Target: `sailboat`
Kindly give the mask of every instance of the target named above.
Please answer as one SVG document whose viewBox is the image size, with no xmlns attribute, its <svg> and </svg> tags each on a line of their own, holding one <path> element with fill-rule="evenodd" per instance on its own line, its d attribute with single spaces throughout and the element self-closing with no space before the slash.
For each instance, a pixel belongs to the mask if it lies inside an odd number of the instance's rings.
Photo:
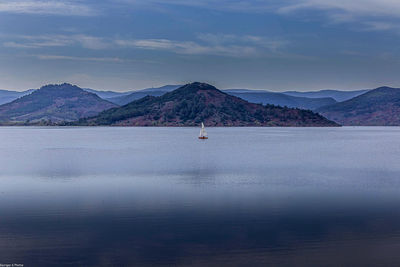
<svg viewBox="0 0 400 267">
<path fill-rule="evenodd" d="M 201 124 L 201 128 L 200 133 L 198 138 L 201 139 L 208 139 L 208 136 L 204 126 L 203 121 Z"/>
</svg>

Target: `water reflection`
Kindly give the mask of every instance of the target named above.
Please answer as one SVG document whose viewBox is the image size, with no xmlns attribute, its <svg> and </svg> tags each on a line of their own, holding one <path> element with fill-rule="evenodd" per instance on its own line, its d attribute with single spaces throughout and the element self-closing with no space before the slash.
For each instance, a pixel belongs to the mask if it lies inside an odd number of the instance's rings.
<svg viewBox="0 0 400 267">
<path fill-rule="evenodd" d="M 197 129 L 185 128 L 63 128 L 59 129 L 27 128 L 0 128 L 0 162 L 2 169 L 0 176 L 0 261 L 22 263 L 28 266 L 67 265 L 79 266 L 136 265 L 255 265 L 322 266 L 353 265 L 397 265 L 400 261 L 397 251 L 400 247 L 400 214 L 399 151 L 398 128 L 285 129 L 247 128 L 211 128 L 209 142 L 198 143 L 196 139 Z"/>
</svg>

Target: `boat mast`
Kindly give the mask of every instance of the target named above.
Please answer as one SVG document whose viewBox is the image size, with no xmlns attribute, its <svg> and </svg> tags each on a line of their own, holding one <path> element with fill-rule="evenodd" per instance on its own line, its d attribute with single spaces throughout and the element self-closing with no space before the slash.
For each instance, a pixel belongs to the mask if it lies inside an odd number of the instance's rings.
<svg viewBox="0 0 400 267">
<path fill-rule="evenodd" d="M 200 135 L 198 136 L 203 137 L 207 137 L 207 133 L 204 126 L 204 124 L 202 121 L 201 126 Z"/>
</svg>

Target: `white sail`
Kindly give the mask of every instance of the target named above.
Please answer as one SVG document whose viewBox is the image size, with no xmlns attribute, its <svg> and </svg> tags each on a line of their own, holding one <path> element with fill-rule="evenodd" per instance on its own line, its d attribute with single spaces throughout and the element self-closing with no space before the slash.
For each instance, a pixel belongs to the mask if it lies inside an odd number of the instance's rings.
<svg viewBox="0 0 400 267">
<path fill-rule="evenodd" d="M 203 122 L 201 125 L 202 126 L 200 132 L 199 137 L 207 137 L 207 133 L 205 129 Z"/>
</svg>

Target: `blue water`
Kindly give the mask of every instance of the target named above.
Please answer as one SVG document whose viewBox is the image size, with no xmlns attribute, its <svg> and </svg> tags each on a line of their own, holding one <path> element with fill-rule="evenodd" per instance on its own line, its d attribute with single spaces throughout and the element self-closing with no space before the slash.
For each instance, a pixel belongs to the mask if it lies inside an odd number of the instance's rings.
<svg viewBox="0 0 400 267">
<path fill-rule="evenodd" d="M 400 142 L 400 127 L 292 128 L 208 128 L 210 140 L 197 140 L 198 128 L 64 128 L 0 127 L 0 263 L 18 263 L 27 266 L 139 266 L 147 265 L 245 266 L 349 266 L 400 266 Z"/>
</svg>

